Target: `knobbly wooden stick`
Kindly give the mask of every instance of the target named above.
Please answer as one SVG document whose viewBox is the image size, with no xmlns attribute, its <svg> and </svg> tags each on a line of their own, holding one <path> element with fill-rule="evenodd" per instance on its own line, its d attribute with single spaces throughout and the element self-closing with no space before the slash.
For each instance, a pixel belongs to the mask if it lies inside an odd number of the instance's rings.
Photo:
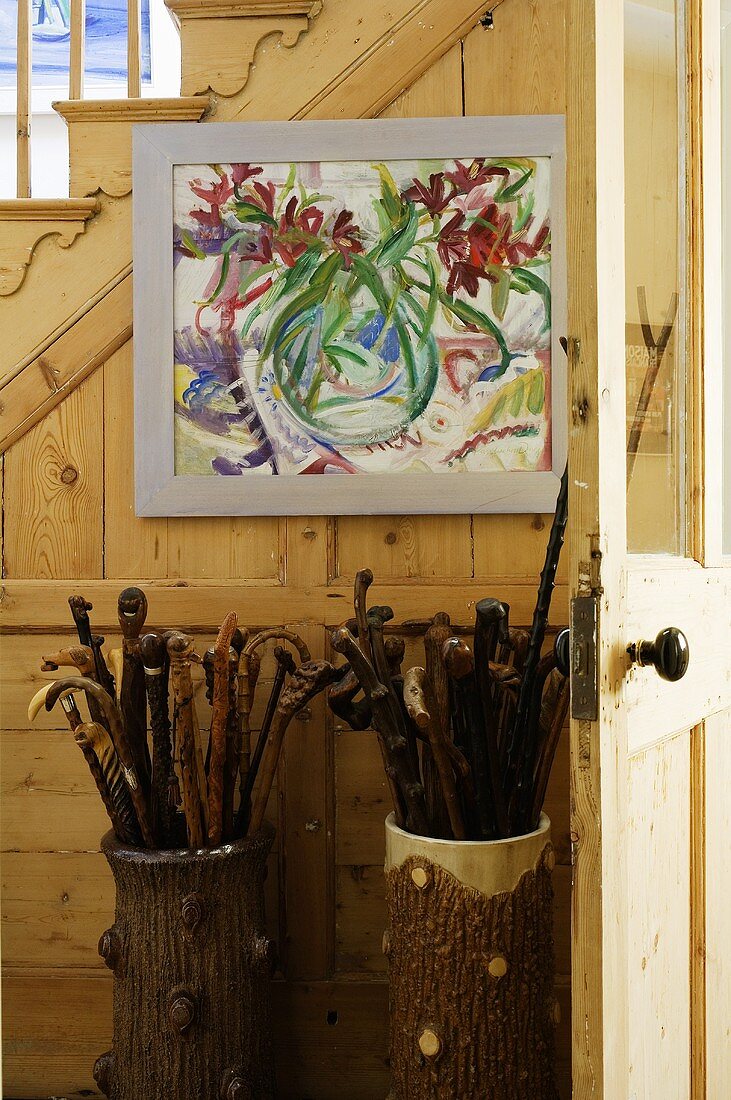
<svg viewBox="0 0 731 1100">
<path fill-rule="evenodd" d="M 373 581 L 373 572 L 369 569 L 357 571 L 354 582 L 354 610 L 356 619 L 358 644 L 364 656 L 373 664 L 373 658 L 370 643 L 367 615 L 367 592 Z"/>
<path fill-rule="evenodd" d="M 345 675 L 329 689 L 328 704 L 335 715 L 344 721 L 354 730 L 364 730 L 370 727 L 372 719 L 372 711 L 367 698 L 356 700 L 355 698 L 362 690 L 360 683 L 354 673 L 349 666 L 345 666 L 339 670 Z"/>
<path fill-rule="evenodd" d="M 172 632 L 166 641 L 170 663 L 170 674 L 175 706 L 175 726 L 179 760 L 183 806 L 189 845 L 195 848 L 204 847 L 206 831 L 203 807 L 207 808 L 206 785 L 201 786 L 200 777 L 202 762 L 194 709 L 192 680 L 190 671 L 191 660 L 195 659 L 192 640 L 179 632 Z"/>
<path fill-rule="evenodd" d="M 174 844 L 173 818 L 174 812 L 170 797 L 170 781 L 173 774 L 172 741 L 169 713 L 168 682 L 169 671 L 167 650 L 163 638 L 157 633 L 148 633 L 140 640 L 140 653 L 143 663 L 147 696 L 149 704 L 152 742 L 152 800 L 154 820 L 163 845 Z"/>
<path fill-rule="evenodd" d="M 259 784 L 253 798 L 251 816 L 246 836 L 251 838 L 258 833 L 262 825 L 267 803 L 276 771 L 287 727 L 296 713 L 339 677 L 339 671 L 326 661 L 319 660 L 302 663 L 295 671 L 281 694 L 271 730 L 267 738 L 261 760 Z"/>
<path fill-rule="evenodd" d="M 146 796 L 141 787 L 120 713 L 115 702 L 101 686 L 88 678 L 78 677 L 69 677 L 52 683 L 46 696 L 45 707 L 50 711 L 55 702 L 67 688 L 80 689 L 97 700 L 105 716 L 105 725 L 109 732 L 124 772 L 124 776 L 129 788 L 144 842 L 149 847 L 156 847 L 156 841 L 149 804 Z"/>
<path fill-rule="evenodd" d="M 223 831 L 223 787 L 227 729 L 229 710 L 229 652 L 234 631 L 237 625 L 237 615 L 231 611 L 224 620 L 218 634 L 214 649 L 214 671 L 213 704 L 210 738 L 211 752 L 208 779 L 208 841 L 211 846 L 218 846 L 221 842 Z"/>
<path fill-rule="evenodd" d="M 405 677 L 405 699 L 409 713 L 413 713 L 422 722 L 426 718 L 425 727 L 429 740 L 439 781 L 441 794 L 446 805 L 453 837 L 457 840 L 468 839 L 459 803 L 450 754 L 447 746 L 449 738 L 445 736 L 437 714 L 437 708 L 432 685 L 424 668 L 416 667 L 409 670 Z M 408 691 L 406 687 L 406 679 L 408 678 Z"/>
<path fill-rule="evenodd" d="M 364 689 L 372 707 L 374 724 L 380 735 L 380 743 L 387 775 L 391 783 L 392 792 L 397 791 L 404 807 L 397 800 L 395 807 L 397 818 L 405 816 L 405 826 L 411 831 L 419 835 L 428 835 L 429 824 L 426 809 L 423 784 L 414 771 L 400 712 L 395 722 L 389 688 L 379 682 L 372 665 L 361 650 L 352 634 L 342 626 L 331 634 L 331 643 L 336 652 L 342 653 L 349 662 Z"/>
<path fill-rule="evenodd" d="M 392 679 L 401 676 L 401 668 L 405 653 L 405 643 L 402 637 L 393 635 L 385 637 L 384 644 L 385 654 L 389 672 Z"/>
<path fill-rule="evenodd" d="M 226 753 L 224 765 L 222 814 L 223 824 L 223 840 L 227 842 L 234 838 L 234 810 L 235 790 L 239 767 L 239 725 L 237 701 L 238 695 L 238 667 L 240 655 L 232 641 L 232 645 L 229 651 L 228 676 L 228 714 L 226 726 Z"/>
</svg>

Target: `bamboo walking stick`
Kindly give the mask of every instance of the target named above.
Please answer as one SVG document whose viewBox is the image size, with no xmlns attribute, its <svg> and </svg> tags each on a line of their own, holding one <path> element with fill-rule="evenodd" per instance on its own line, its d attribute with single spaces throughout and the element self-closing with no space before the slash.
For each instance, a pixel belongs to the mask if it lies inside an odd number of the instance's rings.
<svg viewBox="0 0 731 1100">
<path fill-rule="evenodd" d="M 262 754 L 259 783 L 253 797 L 251 815 L 246 835 L 250 838 L 256 836 L 261 828 L 287 728 L 295 714 L 337 679 L 339 672 L 328 661 L 316 660 L 301 664 L 295 671 L 282 692 L 271 729 Z"/>
</svg>

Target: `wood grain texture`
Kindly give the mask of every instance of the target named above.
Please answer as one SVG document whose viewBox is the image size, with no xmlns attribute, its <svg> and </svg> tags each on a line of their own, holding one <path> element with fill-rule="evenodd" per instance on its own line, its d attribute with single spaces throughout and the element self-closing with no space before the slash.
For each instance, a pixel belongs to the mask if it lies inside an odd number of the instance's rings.
<svg viewBox="0 0 731 1100">
<path fill-rule="evenodd" d="M 475 540 L 470 516 L 361 519 L 291 517 L 284 520 L 137 520 L 132 509 L 131 344 L 123 328 L 129 278 L 122 280 L 114 326 L 123 335 L 104 362 L 91 420 L 105 447 L 94 567 L 81 587 L 94 604 L 93 623 L 117 645 L 116 597 L 125 583 L 143 580 L 150 602 L 150 624 L 193 630 L 199 653 L 210 643 L 225 613 L 234 608 L 244 624 L 287 623 L 306 635 L 313 652 L 326 653 L 325 626 L 335 626 L 350 614 L 353 571 L 366 563 L 376 570 L 373 601 L 392 603 L 398 618 L 423 617 L 443 608 L 464 625 L 471 623 L 477 598 L 497 593 L 511 602 L 515 624 L 529 623 L 547 529 L 539 530 L 534 517 L 486 517 Z M 96 844 L 107 822 L 82 757 L 62 726 L 63 715 L 42 716 L 41 730 L 25 731 L 27 699 L 43 678 L 37 670 L 39 654 L 67 643 L 71 633 L 62 571 L 41 580 L 9 570 L 0 602 L 0 628 L 11 633 L 3 648 L 1 840 L 10 853 L 3 863 L 3 915 L 7 919 L 5 980 L 7 1097 L 95 1095 L 90 1070 L 95 1056 L 109 1045 L 110 989 L 94 951 L 111 900 L 111 879 L 103 886 Z M 377 746 L 369 735 L 334 730 L 318 701 L 307 721 L 292 723 L 268 816 L 279 821 L 279 848 L 270 864 L 267 901 L 270 931 L 278 930 L 286 982 L 275 983 L 280 1093 L 286 1099 L 340 1100 L 344 1081 L 353 1100 L 369 1100 L 387 1093 L 387 1003 L 383 975 L 383 821 L 390 807 Z M 463 84 L 461 47 L 453 45 L 456 30 L 482 13 L 474 3 L 400 0 L 394 5 L 379 1 L 358 10 L 358 22 L 342 18 L 342 5 L 326 4 L 296 49 L 277 49 L 276 37 L 261 43 L 244 95 L 218 103 L 217 118 L 368 115 L 381 108 L 391 117 L 462 114 Z M 568 739 L 562 743 L 547 803 L 561 864 L 554 874 L 562 1023 L 558 1033 L 564 1082 L 570 1062 L 568 964 L 569 904 Z M 65 306 L 71 313 L 90 297 L 92 265 L 100 278 L 128 253 L 125 199 L 106 201 L 94 249 L 85 250 L 79 291 L 71 284 Z M 55 364 L 68 378 L 97 331 L 109 332 L 97 316 L 88 324 L 89 337 Z M 198 669 L 196 705 L 202 730 L 210 724 Z M 16 350 L 27 340 L 39 345 L 38 327 L 25 324 L 25 334 L 11 336 Z M 18 500 L 20 468 L 9 449 L 12 500 Z M 556 592 L 556 622 L 565 620 L 566 587 Z M 273 674 L 272 652 L 266 652 L 261 687 Z M 477 64 L 467 78 L 474 90 L 485 81 Z M 499 82 L 510 69 L 506 55 L 495 71 Z M 60 324 L 64 313 L 52 304 L 50 322 Z M 413 77 L 441 58 L 413 88 Z M 37 535 L 23 554 L 34 554 Z"/>
<path fill-rule="evenodd" d="M 102 376 L 98 375 L 90 378 L 61 405 L 13 446 L 7 455 L 5 500 L 6 516 L 5 568 L 8 575 L 44 579 L 67 577 L 80 578 L 99 576 L 102 569 L 103 543 L 102 503 L 103 493 L 103 439 L 99 419 L 103 396 Z"/>
</svg>

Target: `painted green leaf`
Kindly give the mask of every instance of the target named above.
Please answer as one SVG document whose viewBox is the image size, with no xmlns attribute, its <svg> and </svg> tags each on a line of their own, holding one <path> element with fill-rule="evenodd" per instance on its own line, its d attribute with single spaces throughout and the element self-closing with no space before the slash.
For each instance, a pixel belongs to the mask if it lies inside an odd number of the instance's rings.
<svg viewBox="0 0 731 1100">
<path fill-rule="evenodd" d="M 237 202 L 234 207 L 237 219 L 241 222 L 266 223 L 276 227 L 277 223 L 275 219 L 264 211 L 254 203 L 246 201 Z"/>
<path fill-rule="evenodd" d="M 380 247 L 374 258 L 379 267 L 388 267 L 398 263 L 405 258 L 413 246 L 419 226 L 418 214 L 413 203 L 408 202 L 405 206 L 396 226 Z"/>
<path fill-rule="evenodd" d="M 476 326 L 483 331 L 493 335 L 501 352 L 502 372 L 503 374 L 512 359 L 504 337 L 497 324 L 484 313 L 460 299 L 453 298 L 440 288 L 439 296 L 442 303 L 447 309 L 465 323 Z"/>
<path fill-rule="evenodd" d="M 381 202 L 385 211 L 393 221 L 399 217 L 403 205 L 400 193 L 392 175 L 386 165 L 382 163 L 373 165 L 381 178 Z"/>
<path fill-rule="evenodd" d="M 436 259 L 431 251 L 426 252 L 429 269 L 429 297 L 426 311 L 421 324 L 421 337 L 419 343 L 420 349 L 424 346 L 432 330 L 439 301 L 439 273 Z"/>
<path fill-rule="evenodd" d="M 540 296 L 544 304 L 545 316 L 541 331 L 547 331 L 551 322 L 551 289 L 544 279 L 537 275 L 534 271 L 524 268 L 513 270 L 512 287 L 522 293 L 535 292 Z"/>
<path fill-rule="evenodd" d="M 493 425 L 499 425 L 503 416 L 507 414 L 516 419 L 528 413 L 536 416 L 543 409 L 545 397 L 545 379 L 542 367 L 536 367 L 506 383 L 483 407 L 475 417 L 469 427 L 470 434 L 486 429 Z"/>
<path fill-rule="evenodd" d="M 195 243 L 190 235 L 187 231 L 183 231 L 181 237 L 182 242 L 186 248 L 193 252 L 196 259 L 205 259 L 205 254 Z"/>
<path fill-rule="evenodd" d="M 510 269 L 502 268 L 498 269 L 496 281 L 491 284 L 491 301 L 493 312 L 496 318 L 500 321 L 504 319 L 508 304 L 511 286 L 511 273 Z"/>
</svg>

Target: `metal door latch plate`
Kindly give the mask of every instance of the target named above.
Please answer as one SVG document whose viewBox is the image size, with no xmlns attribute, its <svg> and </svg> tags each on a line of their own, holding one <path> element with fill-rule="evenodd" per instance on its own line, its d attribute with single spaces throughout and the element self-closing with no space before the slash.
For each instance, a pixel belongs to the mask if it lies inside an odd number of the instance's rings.
<svg viewBox="0 0 731 1100">
<path fill-rule="evenodd" d="M 597 643 L 598 599 L 594 596 L 580 596 L 572 599 L 570 620 L 571 638 L 571 714 L 574 719 L 594 721 L 598 718 Z"/>
</svg>

